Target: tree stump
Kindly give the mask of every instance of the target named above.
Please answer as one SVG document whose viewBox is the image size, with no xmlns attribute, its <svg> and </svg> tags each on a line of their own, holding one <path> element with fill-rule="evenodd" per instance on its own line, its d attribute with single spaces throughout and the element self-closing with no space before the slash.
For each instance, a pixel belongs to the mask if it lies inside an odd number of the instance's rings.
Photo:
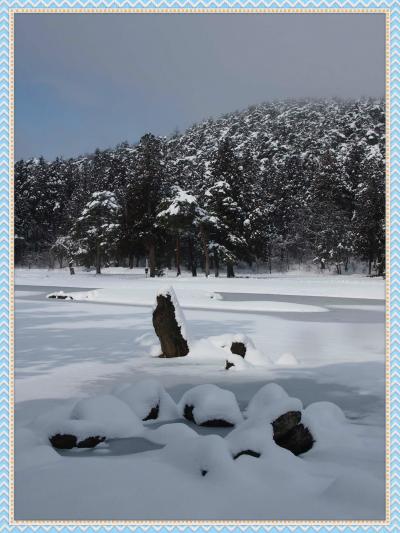
<svg viewBox="0 0 400 533">
<path fill-rule="evenodd" d="M 168 358 L 185 356 L 189 353 L 189 349 L 187 341 L 183 336 L 181 331 L 181 327 L 178 323 L 176 316 L 176 310 L 171 294 L 168 293 L 164 294 L 159 294 L 157 297 L 157 306 L 153 313 L 153 325 L 156 333 L 160 341 L 162 353 L 160 357 Z"/>
</svg>

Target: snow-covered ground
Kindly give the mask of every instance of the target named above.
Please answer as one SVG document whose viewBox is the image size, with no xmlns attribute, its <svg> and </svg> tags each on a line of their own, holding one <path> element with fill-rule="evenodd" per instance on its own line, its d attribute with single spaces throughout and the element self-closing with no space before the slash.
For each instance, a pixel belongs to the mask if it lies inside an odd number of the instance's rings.
<svg viewBox="0 0 400 533">
<path fill-rule="evenodd" d="M 384 515 L 384 388 L 384 282 L 380 279 L 357 276 L 307 275 L 278 275 L 255 278 L 173 278 L 144 279 L 143 270 L 110 269 L 100 276 L 80 271 L 73 277 L 64 271 L 16 270 L 16 347 L 15 362 L 16 402 L 16 489 L 15 510 L 17 519 L 275 519 L 382 519 Z M 49 446 L 42 422 L 56 417 L 62 422 L 80 398 L 112 394 L 124 401 L 137 397 L 139 384 L 132 393 L 120 383 L 134 384 L 148 378 L 157 378 L 177 405 L 188 389 L 200 384 L 215 384 L 234 393 L 242 414 L 257 391 L 267 383 L 277 383 L 306 407 L 316 402 L 332 402 L 339 406 L 350 421 L 344 430 L 329 422 L 331 411 L 315 409 L 317 422 L 325 417 L 338 435 L 324 433 L 317 442 L 324 442 L 299 458 L 275 446 L 273 459 L 244 456 L 230 464 L 226 432 L 195 428 L 201 437 L 189 445 L 185 439 L 193 436 L 193 426 L 177 418 L 180 425 L 145 422 L 147 433 L 96 448 L 60 455 Z M 152 327 L 151 311 L 157 291 L 172 284 L 187 320 L 190 355 L 172 360 L 157 358 L 158 342 Z M 248 360 L 226 371 L 224 341 L 239 333 L 254 343 L 248 350 Z M 203 457 L 216 467 L 213 475 L 199 476 L 193 467 Z M 165 447 L 155 449 L 148 444 L 158 440 L 150 431 L 166 433 Z M 47 295 L 62 290 L 75 300 L 48 300 Z M 165 412 L 174 413 L 173 401 Z"/>
</svg>

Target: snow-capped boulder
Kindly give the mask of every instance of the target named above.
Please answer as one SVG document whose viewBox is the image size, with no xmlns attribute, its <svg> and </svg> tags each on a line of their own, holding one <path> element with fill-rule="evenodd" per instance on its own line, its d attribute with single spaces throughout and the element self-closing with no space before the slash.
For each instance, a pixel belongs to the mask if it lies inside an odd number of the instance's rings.
<svg viewBox="0 0 400 533">
<path fill-rule="evenodd" d="M 248 367 L 247 363 L 251 365 L 262 365 L 269 364 L 270 362 L 269 358 L 259 352 L 250 338 L 243 334 L 225 334 L 211 337 L 206 339 L 219 349 L 225 351 L 225 358 L 237 366 Z"/>
<path fill-rule="evenodd" d="M 47 296 L 48 299 L 54 299 L 69 300 L 73 300 L 73 297 L 70 295 L 66 294 L 62 291 L 58 291 L 60 292 L 51 293 L 48 295 Z"/>
<path fill-rule="evenodd" d="M 359 446 L 358 440 L 351 435 L 349 429 L 349 423 L 341 409 L 334 403 L 324 401 L 311 404 L 304 410 L 303 421 L 311 431 L 315 439 L 315 443 L 316 447 L 326 449 L 332 448 L 336 449 L 343 448 L 348 448 L 350 445 Z"/>
<path fill-rule="evenodd" d="M 178 418 L 178 410 L 176 405 L 169 394 L 165 390 L 163 386 L 155 379 L 146 379 L 133 384 L 127 384 L 120 386 L 113 391 L 116 396 L 127 404 L 140 419 L 144 421 L 153 420 L 170 420 Z"/>
<path fill-rule="evenodd" d="M 179 440 L 167 445 L 164 449 L 163 454 L 169 463 L 185 471 L 186 475 L 190 473 L 199 478 L 207 476 L 216 479 L 223 479 L 232 470 L 234 463 L 226 441 L 221 437 L 217 435 L 208 435 L 206 436 L 198 436 L 194 438 L 188 438 Z"/>
<path fill-rule="evenodd" d="M 232 392 L 222 389 L 215 385 L 207 384 L 209 385 L 200 385 L 191 389 L 184 394 L 179 403 L 178 407 L 182 416 L 198 425 L 213 427 L 232 427 L 244 420 L 241 413 L 235 396 Z"/>
<path fill-rule="evenodd" d="M 198 434 L 192 429 L 185 424 L 181 423 L 171 423 L 169 424 L 165 424 L 155 429 L 151 429 L 151 427 L 145 428 L 143 435 L 143 437 L 152 442 L 158 444 L 163 444 L 163 445 L 176 443 L 188 438 L 197 438 Z"/>
<path fill-rule="evenodd" d="M 300 423 L 302 415 L 300 411 L 288 411 L 273 421 L 272 423 L 274 438 L 277 441 L 285 435 L 298 424 Z"/>
<path fill-rule="evenodd" d="M 271 425 L 267 425 L 259 420 L 255 421 L 251 420 L 246 420 L 225 437 L 232 455 L 234 459 L 238 459 L 241 455 L 248 455 L 257 458 L 264 454 L 268 450 L 272 447 L 277 447 L 273 440 L 273 431 Z"/>
<path fill-rule="evenodd" d="M 52 446 L 57 449 L 71 449 L 75 447 L 80 448 L 93 448 L 106 439 L 106 430 L 103 425 L 84 420 L 66 420 L 49 424 L 47 431 L 49 440 Z"/>
<path fill-rule="evenodd" d="M 274 435 L 274 439 L 277 445 L 290 451 L 295 455 L 299 455 L 305 453 L 310 450 L 313 446 L 314 440 L 313 436 L 310 431 L 307 427 L 300 423 L 291 428 L 288 432 L 279 436 L 279 439 Z"/>
<path fill-rule="evenodd" d="M 298 399 L 289 397 L 285 390 L 280 386 L 274 383 L 268 383 L 261 388 L 253 397 L 249 403 L 246 412 L 247 418 L 261 418 L 271 423 L 271 424 L 280 417 L 289 412 L 301 412 L 303 408 L 302 402 Z M 277 427 L 281 427 L 279 423 Z"/>
<path fill-rule="evenodd" d="M 100 395 L 98 396 L 83 399 L 77 402 L 72 411 L 71 419 L 76 420 L 82 420 L 99 424 L 104 430 L 106 438 L 121 438 L 141 435 L 143 431 L 143 426 L 141 421 L 126 403 L 112 395 Z"/>
<path fill-rule="evenodd" d="M 161 347 L 161 357 L 167 357 L 165 358 L 186 356 L 189 352 L 185 322 L 183 314 L 181 310 L 173 288 L 169 288 L 158 292 L 157 297 L 157 305 L 153 312 L 153 325 L 156 333 L 160 341 Z"/>
<path fill-rule="evenodd" d="M 249 420 L 264 420 L 272 425 L 273 433 L 273 439 L 278 446 L 285 448 L 297 455 L 307 452 L 312 448 L 314 442 L 314 438 L 309 428 L 302 423 L 302 418 L 303 406 L 299 399 L 289 397 L 285 390 L 277 384 L 269 383 L 260 389 L 254 396 L 249 404 L 246 413 Z"/>
</svg>

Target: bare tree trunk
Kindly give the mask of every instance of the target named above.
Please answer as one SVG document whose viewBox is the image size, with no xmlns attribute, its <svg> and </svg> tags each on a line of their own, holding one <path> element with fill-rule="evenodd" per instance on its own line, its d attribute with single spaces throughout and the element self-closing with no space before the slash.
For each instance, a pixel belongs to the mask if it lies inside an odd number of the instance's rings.
<svg viewBox="0 0 400 533">
<path fill-rule="evenodd" d="M 129 253 L 128 261 L 129 265 L 129 269 L 133 269 L 134 263 L 134 257 L 133 253 Z"/>
<path fill-rule="evenodd" d="M 154 242 L 151 242 L 148 247 L 148 255 L 149 261 L 150 277 L 154 279 L 156 272 L 156 264 L 155 251 L 155 247 Z"/>
<path fill-rule="evenodd" d="M 178 235 L 176 239 L 176 262 L 177 276 L 180 276 L 181 274 L 180 261 L 180 236 Z"/>
<path fill-rule="evenodd" d="M 219 277 L 219 257 L 218 252 L 216 249 L 214 252 L 215 274 L 215 277 Z"/>
<path fill-rule="evenodd" d="M 232 278 L 235 277 L 233 265 L 231 262 L 228 262 L 227 265 L 227 276 L 228 278 Z"/>
<path fill-rule="evenodd" d="M 203 227 L 201 225 L 200 230 L 201 239 L 203 247 L 204 259 L 205 263 L 204 264 L 205 276 L 207 277 L 209 276 L 210 268 L 210 260 L 209 256 L 208 243 L 205 231 Z"/>
<path fill-rule="evenodd" d="M 101 274 L 101 255 L 100 246 L 101 245 L 97 244 L 96 249 L 96 260 L 95 258 L 96 266 L 96 274 Z"/>
</svg>

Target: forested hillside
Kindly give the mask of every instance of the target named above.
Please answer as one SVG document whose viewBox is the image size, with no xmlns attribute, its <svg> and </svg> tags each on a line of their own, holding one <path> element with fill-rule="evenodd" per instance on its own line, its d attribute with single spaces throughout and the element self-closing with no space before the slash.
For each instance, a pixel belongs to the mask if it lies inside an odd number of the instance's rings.
<svg viewBox="0 0 400 533">
<path fill-rule="evenodd" d="M 152 277 L 163 267 L 189 268 L 195 276 L 198 269 L 217 274 L 224 266 L 231 277 L 237 263 L 248 263 L 268 271 L 289 269 L 291 265 L 312 262 L 322 269 L 332 267 L 339 273 L 344 272 L 352 259 L 365 261 L 370 273 L 382 274 L 384 270 L 385 222 L 385 112 L 383 100 L 364 100 L 354 101 L 290 101 L 261 104 L 214 120 L 209 119 L 169 138 L 160 138 L 146 133 L 135 146 L 125 143 L 113 148 L 67 160 L 59 158 L 50 162 L 42 158 L 15 162 L 15 224 L 17 264 L 50 266 L 61 265 L 72 259 L 77 264 L 96 267 L 98 272 L 107 264 L 131 266 L 148 261 Z"/>
</svg>

